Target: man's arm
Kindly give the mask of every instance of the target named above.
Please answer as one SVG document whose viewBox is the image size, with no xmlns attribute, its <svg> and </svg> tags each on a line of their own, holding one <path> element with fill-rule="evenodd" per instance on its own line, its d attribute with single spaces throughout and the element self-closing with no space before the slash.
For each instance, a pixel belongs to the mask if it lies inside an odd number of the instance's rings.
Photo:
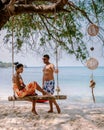
<svg viewBox="0 0 104 130">
<path fill-rule="evenodd" d="M 58 73 L 59 71 L 57 70 L 59 69 L 54 67 L 56 66 L 52 64 L 51 66 L 54 73 Z"/>
</svg>

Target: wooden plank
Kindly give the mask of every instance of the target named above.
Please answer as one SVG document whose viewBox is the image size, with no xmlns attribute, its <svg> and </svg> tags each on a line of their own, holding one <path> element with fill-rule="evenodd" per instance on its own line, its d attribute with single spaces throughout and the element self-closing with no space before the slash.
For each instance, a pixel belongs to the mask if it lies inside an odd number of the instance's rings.
<svg viewBox="0 0 104 130">
<path fill-rule="evenodd" d="M 15 98 L 14 96 L 10 96 L 8 97 L 8 101 L 25 101 L 28 100 L 26 101 L 33 100 L 52 100 L 50 99 L 60 100 L 67 99 L 67 96 L 65 95 L 53 95 L 55 96 L 51 95 L 53 96 L 49 95 L 40 95 L 36 96 L 26 96 L 22 98 L 18 97 Z"/>
</svg>

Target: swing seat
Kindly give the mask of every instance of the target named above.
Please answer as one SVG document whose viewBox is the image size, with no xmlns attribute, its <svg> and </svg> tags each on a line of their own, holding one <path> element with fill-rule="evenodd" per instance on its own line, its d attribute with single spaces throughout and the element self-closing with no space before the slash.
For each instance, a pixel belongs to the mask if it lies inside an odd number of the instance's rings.
<svg viewBox="0 0 104 130">
<path fill-rule="evenodd" d="M 41 100 L 39 101 L 43 100 L 44 101 L 53 99 L 58 100 L 62 100 L 67 99 L 67 96 L 65 95 L 53 95 L 55 96 L 51 95 L 53 96 L 49 95 L 36 95 L 38 96 L 35 95 L 33 96 L 27 96 L 20 98 L 22 97 L 18 97 L 10 96 L 8 97 L 8 101 L 24 101 L 37 100 L 37 101 Z"/>
</svg>

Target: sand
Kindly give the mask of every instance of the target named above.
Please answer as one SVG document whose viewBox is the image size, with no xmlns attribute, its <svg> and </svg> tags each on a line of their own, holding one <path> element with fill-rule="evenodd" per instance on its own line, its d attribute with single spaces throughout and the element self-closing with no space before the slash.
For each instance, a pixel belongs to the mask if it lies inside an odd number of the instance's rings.
<svg viewBox="0 0 104 130">
<path fill-rule="evenodd" d="M 13 106 L 13 102 L 11 102 L 4 100 L 0 100 L 0 130 L 104 130 L 104 104 L 86 104 L 70 103 L 70 102 L 67 104 L 59 103 L 59 104 L 61 108 L 61 114 L 59 114 L 57 113 L 55 107 L 54 109 L 54 113 L 47 113 L 47 112 L 49 109 L 49 104 L 47 103 L 37 103 L 37 111 L 39 115 L 34 115 L 31 111 L 31 103 L 29 102 L 25 102 L 21 101 L 19 102 L 15 102 L 15 106 Z"/>
</svg>

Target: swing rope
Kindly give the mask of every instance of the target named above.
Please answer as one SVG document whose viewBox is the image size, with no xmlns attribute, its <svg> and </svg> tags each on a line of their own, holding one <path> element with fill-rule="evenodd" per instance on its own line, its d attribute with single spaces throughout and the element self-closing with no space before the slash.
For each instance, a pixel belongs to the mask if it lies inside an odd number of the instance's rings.
<svg viewBox="0 0 104 130">
<path fill-rule="evenodd" d="M 56 89 L 57 93 L 58 96 L 60 91 L 59 82 L 59 76 L 57 71 L 56 75 L 57 73 L 56 77 L 57 75 L 56 79 L 56 83 L 57 87 Z M 58 71 L 58 46 L 56 42 L 56 68 Z"/>
<path fill-rule="evenodd" d="M 12 27 L 12 78 L 14 74 L 14 17 L 13 15 L 12 22 L 13 22 Z M 13 107 L 15 107 L 15 100 L 13 100 Z M 15 99 L 15 93 L 13 89 L 13 96 Z"/>
<path fill-rule="evenodd" d="M 13 18 L 11 18 L 12 24 L 12 78 L 14 74 L 14 16 L 11 15 L 11 14 L 13 10 L 13 5 L 15 2 L 15 0 L 14 0 L 12 1 L 11 1 L 7 7 L 6 7 L 8 12 L 10 16 L 11 17 Z M 15 98 L 15 93 L 13 89 L 13 98 Z M 15 100 L 13 100 L 13 107 L 15 107 Z"/>
<path fill-rule="evenodd" d="M 57 85 L 56 90 L 58 96 L 60 91 L 59 82 L 59 76 L 57 71 L 56 76 L 56 87 Z M 56 55 L 56 68 L 58 72 L 58 45 L 56 41 L 55 44 L 56 42 L 56 47 L 55 49 L 56 53 L 55 51 Z M 54 15 L 55 25 L 56 23 L 56 17 L 57 19 L 56 12 L 56 6 L 54 9 Z"/>
</svg>

